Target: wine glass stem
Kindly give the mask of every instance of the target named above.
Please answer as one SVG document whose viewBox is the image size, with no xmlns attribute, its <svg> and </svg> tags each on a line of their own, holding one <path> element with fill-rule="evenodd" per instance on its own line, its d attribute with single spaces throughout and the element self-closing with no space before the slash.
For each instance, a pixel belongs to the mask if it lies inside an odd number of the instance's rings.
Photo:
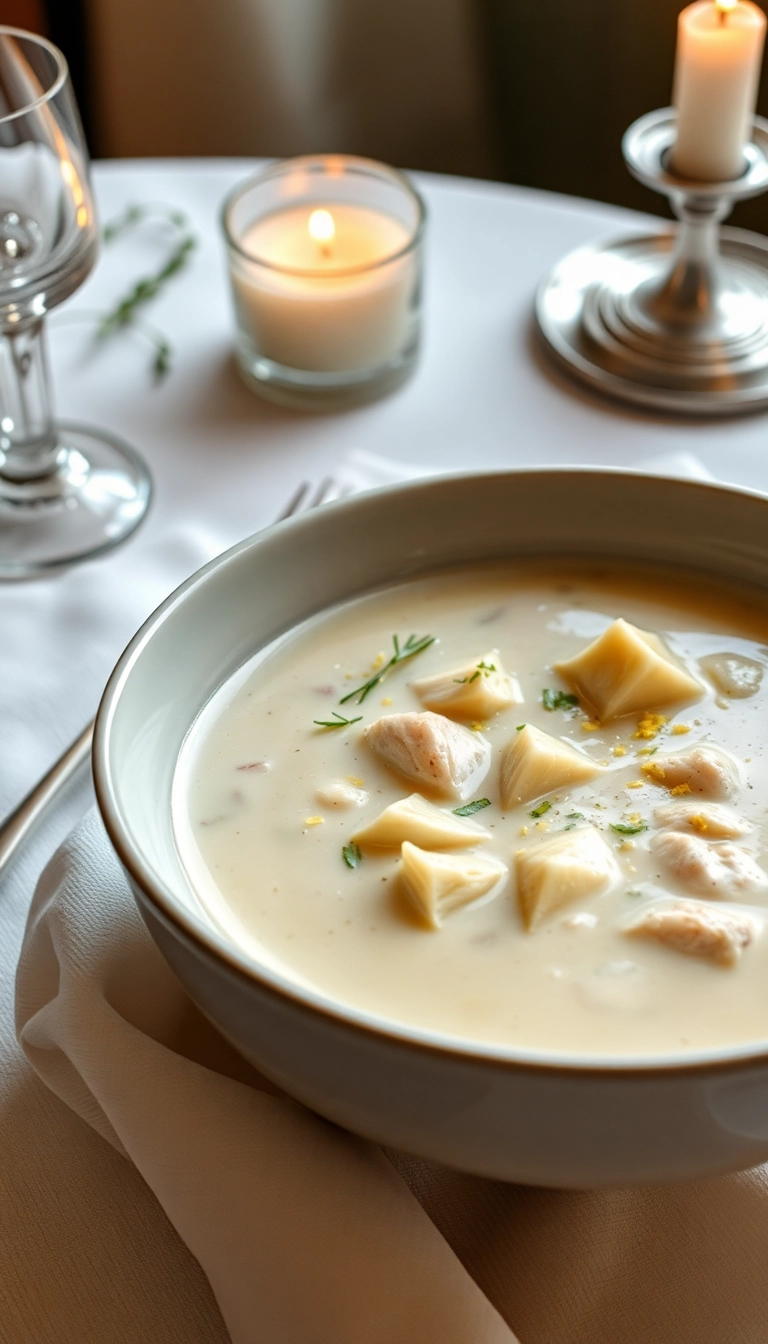
<svg viewBox="0 0 768 1344">
<path fill-rule="evenodd" d="M 30 482 L 51 475 L 58 466 L 59 449 L 51 411 L 43 318 L 24 324 L 17 329 L 6 327 L 0 334 L 0 477 L 17 482 Z"/>
</svg>

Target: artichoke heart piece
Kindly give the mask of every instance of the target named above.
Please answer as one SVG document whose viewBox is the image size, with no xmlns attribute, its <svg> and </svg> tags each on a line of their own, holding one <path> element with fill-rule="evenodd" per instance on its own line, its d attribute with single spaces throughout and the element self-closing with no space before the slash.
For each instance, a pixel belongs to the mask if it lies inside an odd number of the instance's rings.
<svg viewBox="0 0 768 1344">
<path fill-rule="evenodd" d="M 601 773 L 601 767 L 583 753 L 564 741 L 555 738 L 528 723 L 518 731 L 504 750 L 500 764 L 500 794 L 502 807 L 508 809 L 569 785 L 585 783 Z"/>
<path fill-rule="evenodd" d="M 445 915 L 501 891 L 508 873 L 506 865 L 499 860 L 476 854 L 451 855 L 427 852 L 407 841 L 402 844 L 400 875 L 405 888 L 414 904 L 429 925 L 436 929 L 440 927 Z"/>
<path fill-rule="evenodd" d="M 465 801 L 475 790 L 486 774 L 490 766 L 491 748 L 486 739 L 479 734 L 440 715 L 429 711 L 422 713 L 412 712 L 383 716 L 364 730 L 363 736 L 371 750 L 387 765 L 405 777 L 431 789 L 442 796 Z"/>
<path fill-rule="evenodd" d="M 487 720 L 501 710 L 523 702 L 523 696 L 518 681 L 506 673 L 502 665 L 499 651 L 494 649 L 473 662 L 434 676 L 415 681 L 411 686 L 426 708 L 456 718 L 474 720 Z"/>
<path fill-rule="evenodd" d="M 601 722 L 637 712 L 702 698 L 704 687 L 674 660 L 658 635 L 641 630 L 621 618 L 614 621 L 603 634 L 573 659 L 553 665 L 554 669 L 594 711 Z"/>
<path fill-rule="evenodd" d="M 485 828 L 467 819 L 462 819 L 442 810 L 416 793 L 389 805 L 371 822 L 357 831 L 351 839 L 362 847 L 399 849 L 405 840 L 427 850 L 458 848 L 466 848 L 491 839 L 490 834 Z"/>
<path fill-rule="evenodd" d="M 593 827 L 585 827 L 574 831 L 557 835 L 550 840 L 519 852 L 516 858 L 518 904 L 525 928 L 532 931 L 548 918 L 567 906 L 603 892 L 620 877 L 619 867 L 607 844 Z"/>
<path fill-rule="evenodd" d="M 755 935 L 755 922 L 741 911 L 732 911 L 686 899 L 680 899 L 673 902 L 653 905 L 623 930 L 627 936 L 652 940 L 681 953 L 707 960 L 721 966 L 733 967 Z"/>
</svg>

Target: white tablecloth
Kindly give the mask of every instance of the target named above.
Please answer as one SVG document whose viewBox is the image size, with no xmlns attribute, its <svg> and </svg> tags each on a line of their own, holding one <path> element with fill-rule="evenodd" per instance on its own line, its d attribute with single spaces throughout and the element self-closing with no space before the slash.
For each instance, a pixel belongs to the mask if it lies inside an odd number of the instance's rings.
<svg viewBox="0 0 768 1344">
<path fill-rule="evenodd" d="M 424 358 L 415 380 L 392 398 L 361 410 L 312 419 L 260 403 L 239 381 L 231 362 L 231 320 L 217 220 L 221 197 L 250 167 L 244 162 L 103 164 L 95 172 L 104 217 L 130 203 L 162 200 L 188 211 L 202 240 L 189 269 L 170 285 L 151 315 L 174 342 L 175 371 L 159 388 L 150 384 L 146 346 L 128 333 L 95 350 L 90 329 L 54 315 L 51 334 L 57 402 L 61 417 L 86 420 L 120 433 L 146 455 L 156 479 L 156 500 L 150 517 L 134 539 L 111 557 L 47 581 L 0 587 L 0 814 L 9 809 L 92 714 L 110 667 L 137 624 L 166 591 L 211 554 L 272 519 L 299 479 L 318 480 L 354 448 L 439 467 L 548 462 L 635 463 L 670 452 L 693 451 L 715 476 L 755 487 L 767 487 L 765 417 L 706 424 L 650 418 L 590 399 L 543 364 L 530 337 L 530 308 L 535 281 L 563 252 L 594 236 L 642 226 L 638 217 L 604 207 L 504 187 L 421 177 L 430 212 Z M 0 1344 L 129 1344 L 225 1340 L 226 1335 L 208 1285 L 134 1170 L 39 1084 L 16 1048 L 12 1026 L 13 971 L 33 885 L 48 856 L 90 799 L 85 780 L 60 804 L 0 887 Z M 163 234 L 144 231 L 108 250 L 94 276 L 67 311 L 106 306 L 165 255 Z"/>
</svg>

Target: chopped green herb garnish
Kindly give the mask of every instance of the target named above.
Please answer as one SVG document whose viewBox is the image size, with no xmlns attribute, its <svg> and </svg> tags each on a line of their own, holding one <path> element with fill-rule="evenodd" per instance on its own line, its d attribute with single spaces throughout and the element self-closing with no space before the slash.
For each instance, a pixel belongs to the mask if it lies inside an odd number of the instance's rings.
<svg viewBox="0 0 768 1344">
<path fill-rule="evenodd" d="M 558 690 L 554 690 L 547 688 L 542 693 L 542 704 L 546 710 L 551 711 L 573 708 L 578 706 L 578 696 Z"/>
<path fill-rule="evenodd" d="M 531 817 L 536 819 L 542 816 L 552 808 L 552 802 L 545 800 L 529 813 Z"/>
<path fill-rule="evenodd" d="M 527 725 L 524 723 L 517 725 L 516 730 L 518 732 L 523 730 Z"/>
<path fill-rule="evenodd" d="M 575 828 L 577 821 L 584 819 L 584 815 L 579 812 L 572 812 L 565 817 L 568 823 L 563 829 L 569 831 Z"/>
<path fill-rule="evenodd" d="M 386 664 L 365 683 L 351 691 L 338 702 L 343 704 L 357 696 L 357 704 L 361 704 L 366 697 L 381 681 L 390 669 L 424 651 L 435 641 L 435 637 L 429 636 L 418 637 L 412 633 L 401 648 L 398 636 L 393 635 L 394 654 Z"/>
<path fill-rule="evenodd" d="M 645 831 L 649 828 L 646 823 L 633 824 L 615 823 L 611 823 L 611 829 L 622 835 L 634 835 Z"/>
<path fill-rule="evenodd" d="M 473 801 L 463 806 L 453 810 L 454 814 L 460 817 L 465 817 L 470 816 L 490 805 L 490 800 L 486 798 L 482 798 Z"/>
<path fill-rule="evenodd" d="M 360 863 L 363 857 L 360 849 L 355 842 L 350 842 L 349 844 L 342 847 L 342 859 L 349 869 L 355 869 Z"/>
<path fill-rule="evenodd" d="M 358 716 L 354 718 L 348 718 L 333 711 L 333 720 L 321 721 L 317 720 L 313 721 L 316 725 L 331 729 L 345 727 L 349 726 L 357 722 L 362 721 L 362 716 Z"/>
<path fill-rule="evenodd" d="M 455 684 L 472 684 L 483 675 L 487 676 L 497 671 L 494 664 L 487 665 L 482 661 L 477 664 L 476 669 L 470 677 L 454 678 Z"/>
</svg>

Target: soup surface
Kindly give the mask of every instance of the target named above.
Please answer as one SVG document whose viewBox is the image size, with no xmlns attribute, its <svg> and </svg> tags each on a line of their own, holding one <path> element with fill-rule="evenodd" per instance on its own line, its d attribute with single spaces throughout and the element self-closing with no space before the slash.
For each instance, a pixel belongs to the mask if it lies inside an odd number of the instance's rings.
<svg viewBox="0 0 768 1344">
<path fill-rule="evenodd" d="M 194 887 L 217 925 L 247 953 L 335 1000 L 388 1020 L 475 1042 L 571 1054 L 648 1056 L 768 1040 L 768 716 L 762 672 L 768 658 L 766 605 L 694 577 L 568 563 L 550 567 L 512 564 L 437 575 L 363 597 L 316 617 L 260 653 L 224 686 L 199 718 L 184 747 L 174 786 L 174 821 L 179 850 Z M 374 826 L 386 807 L 417 795 L 415 824 L 397 814 Z M 449 765 L 441 776 L 440 733 L 447 733 Z"/>
</svg>

